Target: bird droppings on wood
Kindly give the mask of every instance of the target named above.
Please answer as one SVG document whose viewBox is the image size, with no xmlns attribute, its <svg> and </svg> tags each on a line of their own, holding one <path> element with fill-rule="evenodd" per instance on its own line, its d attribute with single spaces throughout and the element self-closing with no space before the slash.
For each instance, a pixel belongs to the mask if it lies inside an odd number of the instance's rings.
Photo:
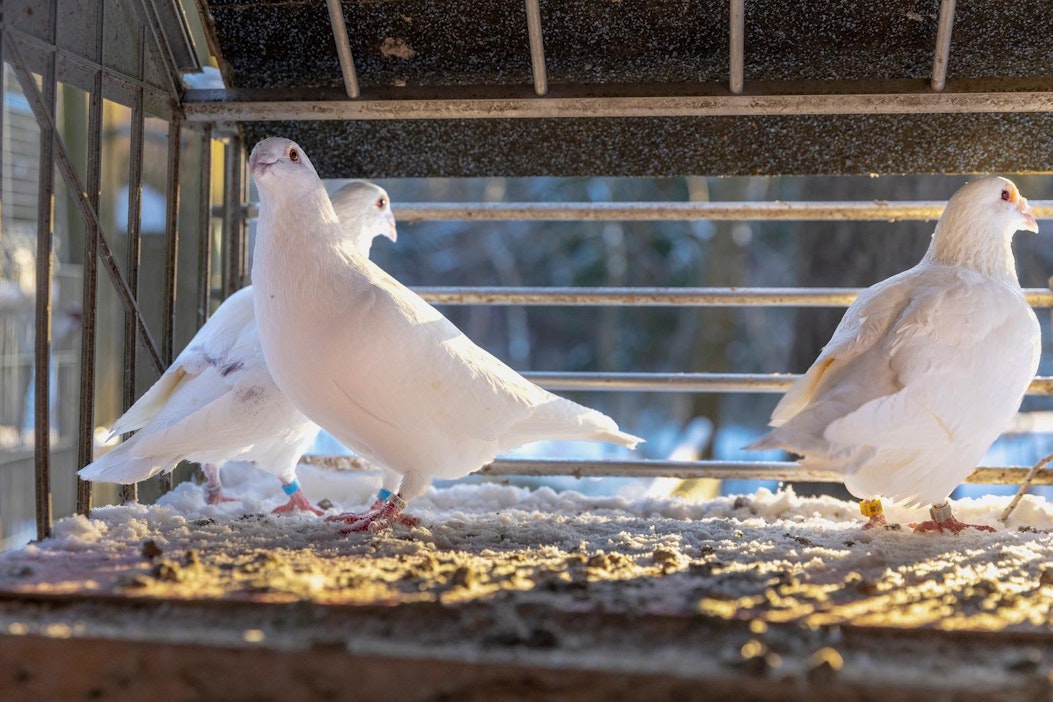
<svg viewBox="0 0 1053 702">
<path fill-rule="evenodd" d="M 375 651 L 413 655 L 416 667 L 437 655 L 448 671 L 460 661 L 516 661 L 536 672 L 557 660 L 564 680 L 587 669 L 600 676 L 662 674 L 673 680 L 735 681 L 766 701 L 757 689 L 795 693 L 790 699 L 843 699 L 852 689 L 876 689 L 890 702 L 909 699 L 932 682 L 914 669 L 937 642 L 948 671 L 936 688 L 961 692 L 956 699 L 1001 700 L 992 690 L 1019 690 L 1044 675 L 1053 647 L 1041 641 L 1052 609 L 1042 574 L 1053 565 L 1053 508 L 1030 496 L 997 534 L 915 535 L 901 531 L 864 532 L 850 505 L 839 500 L 762 492 L 750 498 L 751 510 L 736 509 L 734 496 L 697 504 L 668 500 L 591 497 L 493 484 L 468 484 L 431 490 L 419 499 L 420 526 L 395 527 L 385 534 L 340 536 L 335 525 L 310 516 L 277 517 L 266 514 L 280 495 L 258 499 L 250 488 L 239 503 L 206 505 L 204 487 L 184 483 L 155 506 L 98 507 L 91 517 L 58 521 L 53 538 L 0 556 L 0 640 L 25 637 L 24 642 L 106 636 L 121 627 L 120 641 L 152 640 L 146 651 L 172 643 L 251 648 L 254 657 L 273 651 L 305 650 L 344 671 L 335 659 Z M 376 487 L 368 484 L 338 493 L 335 480 L 364 481 L 346 473 L 315 483 L 315 468 L 302 466 L 304 486 L 314 500 L 327 491 L 339 510 L 370 502 Z M 956 503 L 963 517 L 993 519 L 1006 497 Z M 141 556 L 146 539 L 163 551 L 152 563 Z M 997 653 L 976 638 L 998 632 Z M 890 517 L 907 520 L 912 514 L 891 504 Z"/>
<path fill-rule="evenodd" d="M 98 508 L 91 519 L 76 517 L 57 522 L 53 539 L 0 555 L 0 592 L 59 593 L 275 603 L 300 601 L 325 605 L 438 604 L 449 607 L 481 602 L 500 608 L 537 604 L 639 615 L 653 613 L 736 623 L 762 633 L 762 625 L 927 627 L 948 630 L 1043 630 L 1053 608 L 1045 594 L 1053 578 L 1053 545 L 1045 531 L 1053 526 L 1053 508 L 1027 497 L 1007 527 L 993 534 L 925 535 L 891 531 L 863 532 L 862 523 L 841 500 L 762 492 L 745 500 L 731 496 L 696 505 L 674 500 L 635 501 L 484 484 L 435 489 L 420 498 L 421 526 L 394 528 L 386 534 L 340 536 L 337 526 L 309 516 L 278 517 L 267 514 L 269 502 L 245 498 L 241 504 L 205 505 L 203 487 L 184 483 L 157 505 Z M 955 508 L 972 519 L 993 519 L 1003 498 L 958 501 Z M 342 509 L 372 498 L 370 484 L 329 498 Z M 344 473 L 327 476 L 332 482 L 367 482 L 365 476 Z M 907 521 L 913 513 L 890 505 L 891 517 Z M 309 489 L 317 469 L 302 467 Z M 1031 533 L 1016 529 L 1025 522 L 1035 527 Z"/>
</svg>

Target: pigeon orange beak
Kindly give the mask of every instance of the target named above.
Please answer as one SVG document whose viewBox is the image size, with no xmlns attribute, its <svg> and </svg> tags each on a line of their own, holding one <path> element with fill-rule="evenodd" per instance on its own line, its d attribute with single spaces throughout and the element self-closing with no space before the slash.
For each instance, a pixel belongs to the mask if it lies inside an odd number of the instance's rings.
<svg viewBox="0 0 1053 702">
<path fill-rule="evenodd" d="M 1030 207 L 1026 198 L 1020 197 L 1017 207 L 1018 212 L 1020 213 L 1024 221 L 1024 225 L 1021 229 L 1037 234 L 1039 230 L 1037 222 L 1031 211 Z"/>
</svg>

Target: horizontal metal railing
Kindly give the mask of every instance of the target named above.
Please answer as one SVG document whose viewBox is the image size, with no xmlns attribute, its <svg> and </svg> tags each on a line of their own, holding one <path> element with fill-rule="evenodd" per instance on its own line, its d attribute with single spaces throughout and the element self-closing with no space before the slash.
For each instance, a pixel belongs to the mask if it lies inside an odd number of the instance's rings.
<svg viewBox="0 0 1053 702">
<path fill-rule="evenodd" d="M 465 286 L 461 287 L 415 287 L 414 291 L 433 304 L 464 305 L 543 305 L 564 306 L 568 305 L 637 306 L 737 306 L 848 307 L 863 289 L 857 288 L 655 288 L 514 287 L 493 287 Z M 1026 299 L 1034 307 L 1044 308 L 1053 307 L 1053 291 L 1043 288 L 1024 289 Z"/>
<path fill-rule="evenodd" d="M 807 470 L 792 462 L 727 461 L 711 460 L 689 461 L 653 460 L 541 459 L 522 459 L 508 458 L 496 460 L 479 469 L 475 474 L 490 476 L 558 476 L 582 478 L 595 477 L 644 478 L 669 477 L 683 479 L 737 479 L 785 482 L 841 482 L 843 475 L 833 471 Z M 1020 484 L 1030 471 L 1029 466 L 981 466 L 965 482 L 987 484 Z M 364 471 L 377 470 L 370 462 L 357 457 L 308 455 L 303 457 L 302 463 L 339 471 Z M 1053 471 L 1039 472 L 1033 483 L 1038 484 L 1053 484 Z"/>
<path fill-rule="evenodd" d="M 520 202 L 448 202 L 395 204 L 391 207 L 399 222 L 441 221 L 690 221 L 699 220 L 722 221 L 936 221 L 947 203 L 943 201 L 874 201 L 844 201 L 696 202 L 558 202 L 554 203 Z M 1030 203 L 1034 216 L 1039 219 L 1053 219 L 1053 200 L 1037 200 Z M 258 216 L 259 203 L 249 203 L 244 206 L 244 217 L 251 219 Z M 222 210 L 217 207 L 215 214 L 220 217 Z"/>
<path fill-rule="evenodd" d="M 503 87 L 498 96 L 472 97 L 452 86 L 442 86 L 445 97 L 434 90 L 418 90 L 373 88 L 366 99 L 346 100 L 344 95 L 318 88 L 307 98 L 284 89 L 239 90 L 187 89 L 182 104 L 187 122 L 215 123 L 227 121 L 346 120 L 388 120 L 559 119 L 637 117 L 641 118 L 755 116 L 1028 113 L 1053 112 L 1053 93 L 1045 90 L 1010 91 L 999 88 L 991 89 L 989 81 L 964 79 L 955 81 L 954 89 L 937 93 L 913 80 L 887 81 L 854 81 L 844 92 L 828 93 L 815 92 L 810 86 L 793 82 L 757 84 L 743 94 L 651 95 L 628 94 L 609 96 L 594 96 L 588 87 L 570 86 L 550 90 L 544 98 L 515 86 Z M 709 93 L 713 86 L 699 86 L 700 90 Z"/>
<path fill-rule="evenodd" d="M 702 373 L 664 373 L 628 372 L 614 373 L 592 372 L 523 372 L 525 377 L 551 391 L 618 391 L 716 393 L 738 392 L 747 393 L 785 393 L 800 376 L 796 374 Z M 1033 380 L 1028 390 L 1029 395 L 1053 395 L 1053 377 L 1039 376 Z"/>
</svg>

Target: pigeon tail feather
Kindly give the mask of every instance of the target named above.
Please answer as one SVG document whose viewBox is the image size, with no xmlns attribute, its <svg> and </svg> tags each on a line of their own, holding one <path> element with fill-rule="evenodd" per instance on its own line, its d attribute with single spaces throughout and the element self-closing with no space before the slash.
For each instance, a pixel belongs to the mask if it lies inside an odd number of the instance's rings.
<svg viewBox="0 0 1053 702">
<path fill-rule="evenodd" d="M 110 430 L 111 437 L 130 432 L 141 428 L 154 418 L 164 406 L 175 390 L 179 383 L 183 379 L 184 373 L 178 369 L 172 369 L 167 372 L 119 418 L 115 421 Z"/>
<path fill-rule="evenodd" d="M 142 481 L 163 472 L 171 472 L 179 462 L 179 458 L 164 458 L 160 459 L 152 457 L 144 458 L 133 455 L 131 451 L 132 445 L 129 441 L 102 456 L 78 471 L 79 477 L 83 480 L 129 484 Z"/>
<path fill-rule="evenodd" d="M 606 430 L 595 433 L 590 440 L 609 442 L 624 446 L 630 449 L 635 449 L 638 444 L 646 442 L 643 438 L 619 430 L 615 431 Z"/>
</svg>

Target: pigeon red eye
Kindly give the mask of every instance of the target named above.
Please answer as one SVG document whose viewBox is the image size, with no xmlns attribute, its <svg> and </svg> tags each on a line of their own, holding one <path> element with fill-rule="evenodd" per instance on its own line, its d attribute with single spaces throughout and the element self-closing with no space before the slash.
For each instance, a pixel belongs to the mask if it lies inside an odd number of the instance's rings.
<svg viewBox="0 0 1053 702">
<path fill-rule="evenodd" d="M 387 202 L 385 198 L 381 198 L 376 201 L 376 207 L 379 209 L 383 209 L 387 204 Z"/>
<path fill-rule="evenodd" d="M 300 157 L 296 149 L 291 149 L 289 152 L 289 159 L 294 162 L 299 162 Z"/>
<path fill-rule="evenodd" d="M 1010 193 L 1007 189 L 1003 189 L 1001 192 L 1001 199 L 1004 201 L 1010 201 L 1011 199 Z"/>
</svg>

